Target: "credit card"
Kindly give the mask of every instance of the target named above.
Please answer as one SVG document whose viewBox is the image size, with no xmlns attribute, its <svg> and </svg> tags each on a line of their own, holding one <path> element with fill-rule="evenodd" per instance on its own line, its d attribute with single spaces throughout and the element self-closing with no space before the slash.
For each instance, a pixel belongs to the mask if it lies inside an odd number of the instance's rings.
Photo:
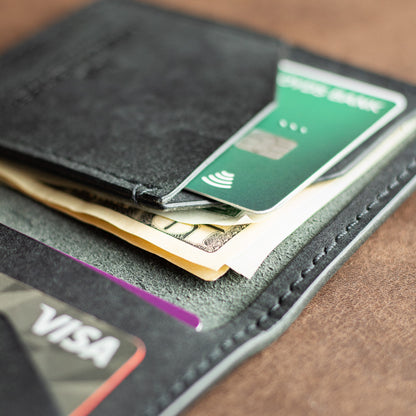
<svg viewBox="0 0 416 416">
<path fill-rule="evenodd" d="M 313 182 L 404 110 L 407 104 L 406 98 L 400 93 L 289 60 L 283 60 L 279 63 L 276 87 L 276 101 L 271 103 L 244 127 L 226 142 L 221 153 L 196 177 L 187 186 L 188 190 L 249 212 L 262 213 L 270 211 Z"/>
<path fill-rule="evenodd" d="M 26 349 L 33 364 L 62 414 L 77 416 L 87 415 L 142 361 L 145 355 L 145 346 L 141 340 L 118 329 L 96 318 L 41 292 L 10 277 L 0 273 L 0 314 L 5 316 Z"/>
</svg>

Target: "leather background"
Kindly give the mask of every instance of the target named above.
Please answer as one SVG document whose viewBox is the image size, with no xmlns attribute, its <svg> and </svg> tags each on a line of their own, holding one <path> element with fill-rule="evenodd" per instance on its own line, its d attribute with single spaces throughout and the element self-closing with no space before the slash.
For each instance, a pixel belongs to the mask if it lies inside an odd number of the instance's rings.
<svg viewBox="0 0 416 416">
<path fill-rule="evenodd" d="M 213 414 L 218 415 L 236 414 L 287 415 L 405 415 L 414 414 L 416 408 L 415 395 L 416 387 L 415 322 L 415 238 L 416 226 L 414 218 L 416 199 L 414 194 L 351 258 L 321 290 L 279 340 L 246 362 L 195 404 L 186 416 Z"/>
<path fill-rule="evenodd" d="M 244 364 L 203 398 L 189 411 L 188 415 L 219 414 L 245 414 L 252 412 L 269 415 L 280 414 L 408 414 L 415 411 L 416 367 L 413 341 L 416 335 L 415 298 L 415 263 L 416 199 L 415 194 L 374 234 L 327 284 L 284 335 L 268 348 Z M 261 31 L 279 36 L 339 59 L 412 82 L 416 82 L 416 54 L 414 46 L 416 7 L 413 1 L 317 1 L 312 3 L 307 1 L 184 1 L 157 1 L 171 7 L 226 21 L 243 24 Z M 84 2 L 41 0 L 23 1 L 0 0 L 0 47 L 9 46 Z"/>
</svg>

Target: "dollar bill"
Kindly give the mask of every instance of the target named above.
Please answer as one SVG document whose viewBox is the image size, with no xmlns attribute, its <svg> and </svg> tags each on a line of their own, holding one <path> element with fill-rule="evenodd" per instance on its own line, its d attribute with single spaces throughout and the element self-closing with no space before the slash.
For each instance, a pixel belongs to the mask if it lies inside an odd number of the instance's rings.
<svg viewBox="0 0 416 416">
<path fill-rule="evenodd" d="M 214 253 L 226 244 L 230 240 L 248 225 L 224 226 L 204 223 L 192 224 L 178 221 L 151 211 L 147 211 L 124 203 L 117 203 L 112 199 L 106 197 L 86 190 L 76 189 L 60 185 L 50 185 L 52 189 L 58 190 L 84 201 L 107 208 L 138 222 L 193 246 L 207 253 Z"/>
<path fill-rule="evenodd" d="M 55 180 L 55 184 L 46 183 L 44 174 L 4 160 L 0 160 L 0 179 L 8 185 L 45 204 L 80 220 L 105 230 L 141 248 L 164 258 L 180 267 L 205 280 L 214 280 L 221 276 L 230 268 L 247 277 L 252 277 L 256 270 L 271 251 L 316 212 L 356 181 L 366 172 L 381 161 L 416 131 L 416 119 L 411 119 L 393 131 L 375 148 L 344 176 L 324 182 L 313 184 L 280 207 L 251 223 L 231 225 L 224 225 L 180 222 L 162 215 L 140 209 L 86 189 L 73 189 L 65 181 Z"/>
<path fill-rule="evenodd" d="M 226 226 L 248 224 L 262 220 L 261 216 L 254 214 L 245 212 L 231 206 L 223 205 L 225 206 L 212 207 L 186 210 L 168 211 L 169 212 L 159 210 L 149 209 L 149 211 L 159 215 L 161 215 L 176 221 L 191 224 L 209 224 L 222 225 Z"/>
<path fill-rule="evenodd" d="M 265 216 L 248 213 L 227 205 L 219 205 L 219 206 L 204 208 L 193 208 L 171 211 L 155 209 L 147 206 L 141 208 L 148 212 L 174 220 L 174 221 L 189 224 L 210 224 L 222 226 L 226 226 L 248 224 L 262 220 Z M 133 210 L 138 208 L 137 204 L 118 197 L 117 196 L 108 194 L 83 184 L 49 174 L 43 171 L 36 171 L 35 175 L 37 179 L 46 184 L 52 185 L 57 188 L 69 190 L 72 192 L 79 192 L 88 193 L 118 206 L 132 208 Z"/>
<path fill-rule="evenodd" d="M 62 186 L 46 184 L 39 179 L 38 171 L 3 160 L 0 163 L 0 179 L 5 183 L 44 204 L 78 219 L 107 231 L 137 246 L 160 256 L 188 271 L 206 280 L 215 280 L 226 272 L 229 268 L 225 264 L 229 249 L 223 250 L 229 241 L 246 226 L 213 226 L 184 224 L 136 208 L 116 204 L 112 201 L 82 190 L 69 190 Z"/>
</svg>

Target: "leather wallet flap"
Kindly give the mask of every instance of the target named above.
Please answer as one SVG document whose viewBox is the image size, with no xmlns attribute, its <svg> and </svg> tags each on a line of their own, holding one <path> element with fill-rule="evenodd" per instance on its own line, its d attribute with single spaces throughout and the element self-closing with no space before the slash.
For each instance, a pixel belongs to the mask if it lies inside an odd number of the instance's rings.
<svg viewBox="0 0 416 416">
<path fill-rule="evenodd" d="M 107 2 L 95 4 L 71 17 L 6 55 L 0 62 L 2 85 L 0 89 L 0 106 L 2 110 L 0 148 L 5 152 L 133 199 L 160 203 L 179 191 L 186 179 L 227 139 L 273 99 L 278 46 L 278 42 L 270 38 L 130 2 Z"/>
</svg>

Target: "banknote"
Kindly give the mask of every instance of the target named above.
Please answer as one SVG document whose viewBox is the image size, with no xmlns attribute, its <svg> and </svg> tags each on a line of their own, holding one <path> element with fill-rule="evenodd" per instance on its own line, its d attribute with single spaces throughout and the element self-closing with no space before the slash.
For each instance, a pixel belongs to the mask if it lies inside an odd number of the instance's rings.
<svg viewBox="0 0 416 416">
<path fill-rule="evenodd" d="M 298 194 L 289 201 L 268 214 L 255 218 L 255 222 L 231 225 L 205 224 L 180 222 L 162 215 L 147 211 L 130 205 L 117 202 L 103 195 L 80 188 L 76 189 L 69 187 L 65 181 L 56 180 L 54 184 L 46 183 L 44 174 L 4 160 L 0 160 L 0 180 L 12 187 L 45 204 L 80 220 L 105 230 L 143 249 L 160 256 L 195 275 L 205 280 L 214 280 L 223 275 L 230 267 L 250 279 L 268 254 L 304 222 L 363 175 L 369 169 L 379 163 L 402 143 L 416 133 L 416 119 L 412 118 L 398 128 L 390 132 L 373 150 L 345 175 L 328 181 L 313 184 Z"/>
<path fill-rule="evenodd" d="M 228 226 L 235 225 L 248 224 L 262 220 L 264 216 L 251 213 L 248 213 L 237 208 L 226 205 L 204 208 L 192 209 L 186 210 L 164 211 L 149 209 L 148 210 L 158 215 L 161 215 L 176 221 L 191 224 L 211 224 Z"/>
<path fill-rule="evenodd" d="M 82 190 L 71 190 L 66 192 L 57 185 L 46 184 L 37 178 L 37 174 L 35 170 L 6 161 L 0 160 L 0 178 L 3 182 L 42 203 L 64 213 L 109 232 L 123 239 L 132 244 L 162 257 L 197 276 L 205 280 L 215 280 L 226 272 L 229 268 L 225 264 L 226 257 L 230 257 L 230 248 L 226 243 L 242 230 L 246 225 L 236 226 L 239 228 L 198 225 L 179 223 L 172 220 L 128 206 L 117 205 L 111 200 L 106 201 L 101 197 Z"/>
<path fill-rule="evenodd" d="M 253 223 L 262 220 L 266 216 L 244 212 L 237 208 L 226 205 L 219 204 L 215 206 L 204 208 L 191 208 L 171 210 L 161 210 L 146 206 L 142 208 L 148 212 L 171 219 L 178 222 L 189 224 L 206 224 L 223 225 L 227 226 Z M 69 190 L 78 192 L 89 193 L 120 207 L 129 207 L 136 210 L 139 206 L 133 202 L 130 203 L 126 198 L 122 198 L 112 194 L 109 194 L 84 184 L 50 174 L 44 171 L 34 171 L 35 178 L 46 184 L 52 185 L 57 188 L 61 189 L 65 188 Z"/>
</svg>

